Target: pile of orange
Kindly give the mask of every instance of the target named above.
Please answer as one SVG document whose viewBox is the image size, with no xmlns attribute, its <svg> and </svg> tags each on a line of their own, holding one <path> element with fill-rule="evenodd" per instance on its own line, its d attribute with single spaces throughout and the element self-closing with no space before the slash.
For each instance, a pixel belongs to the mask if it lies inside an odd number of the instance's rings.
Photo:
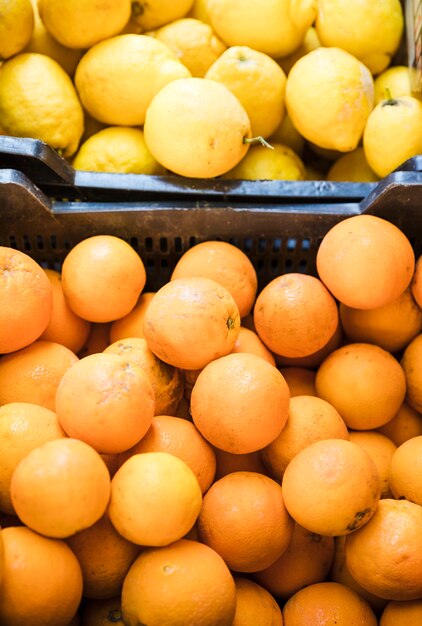
<svg viewBox="0 0 422 626">
<path fill-rule="evenodd" d="M 422 261 L 416 261 L 410 241 L 396 226 L 378 217 L 362 215 L 344 219 L 327 232 L 317 252 L 317 275 L 283 274 L 260 289 L 254 266 L 239 248 L 217 240 L 199 243 L 181 256 L 170 280 L 156 292 L 147 292 L 148 276 L 141 258 L 123 239 L 109 235 L 87 237 L 67 254 L 60 273 L 46 270 L 21 251 L 0 247 L 0 623 L 9 626 L 89 626 L 111 624 L 162 626 L 224 626 L 421 625 L 422 615 Z"/>
</svg>

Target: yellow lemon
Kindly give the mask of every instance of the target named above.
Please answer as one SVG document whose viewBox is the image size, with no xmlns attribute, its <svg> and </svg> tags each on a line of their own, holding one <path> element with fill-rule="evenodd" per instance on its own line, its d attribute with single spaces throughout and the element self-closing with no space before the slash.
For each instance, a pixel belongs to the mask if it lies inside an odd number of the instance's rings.
<svg viewBox="0 0 422 626">
<path fill-rule="evenodd" d="M 0 61 L 8 58 L 22 51 L 30 40 L 34 29 L 34 14 L 30 0 L 0 0 Z"/>
<path fill-rule="evenodd" d="M 79 170 L 103 172 L 143 174 L 155 175 L 164 173 L 164 170 L 151 155 L 145 143 L 142 130 L 130 127 L 108 127 L 91 136 L 81 146 L 73 161 L 73 167 Z"/>
<path fill-rule="evenodd" d="M 273 144 L 273 149 L 260 145 L 252 146 L 246 155 L 237 166 L 224 175 L 224 178 L 231 179 L 270 180 L 305 180 L 307 177 L 305 166 L 299 156 L 287 146 L 279 144 Z"/>
<path fill-rule="evenodd" d="M 192 8 L 193 0 L 134 0 L 132 3 L 132 18 L 141 28 L 143 32 L 152 30 L 186 16 Z"/>
<path fill-rule="evenodd" d="M 368 118 L 363 137 L 363 144 L 365 155 L 369 165 L 378 176 L 383 177 L 390 173 L 408 159 L 422 153 L 422 101 L 410 96 L 404 96 L 400 98 L 383 100 L 375 107 Z"/>
<path fill-rule="evenodd" d="M 359 0 L 359 2 L 350 2 L 350 0 L 318 0 L 318 13 L 315 26 L 322 45 L 342 48 L 355 56 L 365 64 L 373 74 L 378 74 L 387 68 L 400 43 L 404 27 L 403 13 L 400 0 Z"/>
<path fill-rule="evenodd" d="M 207 8 L 207 0 L 194 0 L 192 7 L 187 16 L 190 17 L 201 20 L 203 23 L 211 24 Z"/>
<path fill-rule="evenodd" d="M 68 75 L 58 63 L 44 55 L 33 53 L 22 53 L 5 62 L 0 68 L 0 125 L 9 135 L 40 139 L 67 156 L 71 156 L 76 150 L 83 132 L 83 111 L 72 82 Z"/>
<path fill-rule="evenodd" d="M 189 70 L 178 60 L 176 56 L 165 44 L 149 36 L 133 34 L 125 34 L 110 38 L 97 44 L 88 50 L 79 63 L 75 75 L 75 84 L 83 106 L 92 117 L 108 125 L 118 125 L 135 126 L 144 124 L 146 110 L 153 97 L 161 88 L 172 80 L 190 76 Z"/>
<path fill-rule="evenodd" d="M 147 111 L 144 129 L 146 144 L 156 160 L 169 170 L 183 176 L 198 178 L 209 178 L 221 175 L 233 168 L 247 152 L 249 145 L 245 140 L 251 136 L 250 122 L 246 112 L 236 97 L 223 84 L 203 78 L 187 78 L 174 81 L 166 85 L 153 99 Z"/>
<path fill-rule="evenodd" d="M 288 74 L 295 63 L 300 58 L 315 49 L 320 47 L 321 43 L 319 39 L 315 28 L 312 26 L 306 31 L 305 36 L 300 46 L 292 53 L 277 60 L 286 75 Z"/>
<path fill-rule="evenodd" d="M 158 29 L 154 32 L 154 36 L 169 47 L 176 55 L 181 63 L 183 63 L 189 70 L 192 76 L 197 77 L 203 77 L 209 68 L 226 49 L 226 45 L 216 36 L 210 25 L 204 23 L 199 20 L 190 18 L 185 18 L 175 21 Z"/>
<path fill-rule="evenodd" d="M 208 0 L 206 5 L 211 23 L 216 32 L 227 45 L 232 46 L 240 45 L 248 46 L 276 58 L 290 54 L 302 43 L 307 29 L 313 24 L 317 10 L 317 0 L 267 0 L 261 3 L 254 0 Z"/>
<path fill-rule="evenodd" d="M 288 114 L 286 113 L 281 123 L 272 134 L 269 139 L 269 144 L 279 143 L 290 147 L 297 155 L 302 156 L 305 145 L 305 140 L 300 134 L 294 126 Z"/>
<path fill-rule="evenodd" d="M 215 61 L 206 74 L 206 78 L 222 83 L 238 98 L 248 114 L 251 124 L 252 134 L 267 137 L 274 132 L 284 117 L 285 107 L 284 103 L 285 97 L 286 76 L 278 64 L 269 56 L 245 46 L 234 46 L 229 48 Z"/>
<path fill-rule="evenodd" d="M 356 148 L 362 136 L 368 116 L 373 107 L 374 95 L 374 87 L 372 75 L 366 67 L 351 54 L 338 48 L 319 47 L 299 59 L 288 74 L 286 88 L 286 102 L 287 110 L 295 127 L 306 139 L 320 147 L 346 152 Z"/>
<path fill-rule="evenodd" d="M 404 96 L 409 96 L 413 95 L 416 97 L 418 96 L 412 92 L 413 84 L 416 79 L 417 72 L 416 69 L 405 66 L 392 66 L 387 69 L 376 77 L 374 81 L 375 95 L 375 104 L 378 104 L 379 102 L 388 98 L 387 91 L 388 90 L 392 97 L 397 98 Z"/>
<path fill-rule="evenodd" d="M 330 181 L 359 182 L 375 182 L 379 180 L 379 178 L 372 170 L 368 164 L 362 147 L 359 147 L 354 150 L 339 157 L 330 168 L 327 173 L 326 179 Z"/>
<path fill-rule="evenodd" d="M 88 48 L 102 40 L 117 34 L 122 30 L 129 20 L 131 15 L 131 0 L 101 0 L 101 3 L 96 0 L 38 0 L 39 13 L 46 28 L 57 41 L 66 47 L 80 49 Z"/>
</svg>

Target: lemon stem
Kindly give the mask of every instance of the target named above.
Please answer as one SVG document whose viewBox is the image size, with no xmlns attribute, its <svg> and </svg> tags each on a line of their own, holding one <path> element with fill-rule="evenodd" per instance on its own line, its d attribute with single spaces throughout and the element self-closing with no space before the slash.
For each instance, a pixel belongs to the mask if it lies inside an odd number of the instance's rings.
<svg viewBox="0 0 422 626">
<path fill-rule="evenodd" d="M 267 148 L 275 150 L 274 149 L 274 147 L 269 143 L 261 136 L 256 136 L 258 137 L 251 137 L 253 138 L 245 137 L 243 139 L 243 143 L 248 144 L 254 144 L 259 143 L 263 146 Z"/>
<path fill-rule="evenodd" d="M 393 98 L 390 90 L 387 86 L 385 89 L 386 96 L 386 100 L 384 102 L 385 105 L 393 105 L 397 104 L 397 100 Z"/>
</svg>

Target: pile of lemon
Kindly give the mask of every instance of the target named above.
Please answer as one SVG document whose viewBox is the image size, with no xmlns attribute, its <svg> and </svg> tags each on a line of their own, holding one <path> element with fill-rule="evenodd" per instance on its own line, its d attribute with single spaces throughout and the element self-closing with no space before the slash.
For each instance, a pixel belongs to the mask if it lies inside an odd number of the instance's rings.
<svg viewBox="0 0 422 626">
<path fill-rule="evenodd" d="M 103 0 L 0 0 L 0 132 L 7 135 L 41 139 L 61 153 L 76 169 L 153 175 L 172 174 L 186 177 L 305 180 L 312 179 L 376 181 L 422 151 L 422 99 L 415 75 L 404 65 L 391 65 L 404 36 L 404 17 L 400 0 L 362 0 L 352 3 L 347 0 L 177 0 Z M 317 157 L 307 161 L 307 152 Z"/>
</svg>

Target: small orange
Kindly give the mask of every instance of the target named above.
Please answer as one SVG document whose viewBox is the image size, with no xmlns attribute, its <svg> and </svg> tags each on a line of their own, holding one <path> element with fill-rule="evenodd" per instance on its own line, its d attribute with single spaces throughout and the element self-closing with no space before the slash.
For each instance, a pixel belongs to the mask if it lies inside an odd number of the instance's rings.
<svg viewBox="0 0 422 626">
<path fill-rule="evenodd" d="M 81 613 L 81 619 L 80 626 L 124 626 L 121 609 L 121 605 L 120 596 L 115 598 L 103 600 L 95 600 L 89 599 L 85 601 Z"/>
<path fill-rule="evenodd" d="M 219 358 L 208 364 L 199 375 L 192 391 L 191 400 L 191 412 L 194 423 L 203 436 L 213 445 L 228 452 L 239 454 L 252 452 L 262 448 L 270 443 L 280 434 L 287 420 L 290 396 L 287 384 L 278 370 L 264 359 L 253 354 L 239 353 Z"/>
<path fill-rule="evenodd" d="M 293 522 L 284 505 L 282 488 L 273 480 L 259 473 L 239 471 L 231 473 L 215 482 L 205 495 L 197 526 L 200 540 L 220 554 L 231 570 L 239 572 L 255 572 L 271 565 L 287 548 L 293 532 Z"/>
<path fill-rule="evenodd" d="M 64 438 L 47 442 L 33 450 L 21 460 L 14 471 L 11 482 L 11 498 L 15 511 L 23 523 L 35 531 L 50 537 L 64 538 L 92 525 L 104 514 L 110 498 L 110 478 L 108 470 L 98 453 L 85 443 L 76 439 Z"/>
<path fill-rule="evenodd" d="M 379 626 L 420 626 L 422 623 L 422 599 L 410 601 L 390 601 L 386 606 L 380 618 Z"/>
<path fill-rule="evenodd" d="M 335 297 L 341 302 L 350 307 L 360 309 L 372 309 L 384 306 L 396 300 L 410 284 L 415 266 L 414 252 L 408 239 L 398 227 L 386 220 L 376 216 L 363 214 L 344 219 L 331 228 L 323 238 L 317 253 L 316 262 L 319 277 Z"/>
<path fill-rule="evenodd" d="M 394 442 L 396 446 L 399 446 L 410 438 L 422 435 L 422 415 L 414 409 L 404 402 L 399 409 L 395 416 L 388 422 L 377 429 L 378 431 L 386 436 Z"/>
<path fill-rule="evenodd" d="M 274 279 L 259 293 L 254 306 L 254 322 L 257 333 L 266 346 L 273 352 L 284 357 L 305 357 L 314 353 L 322 348 L 333 336 L 338 325 L 338 310 L 336 302 L 322 282 L 313 276 L 296 273 L 282 275 Z"/>
<path fill-rule="evenodd" d="M 236 611 L 232 626 L 271 626 L 283 626 L 283 620 L 281 610 L 277 603 L 268 591 L 258 584 L 248 579 L 238 576 L 234 577 L 236 588 Z"/>
<path fill-rule="evenodd" d="M 283 475 L 283 492 L 286 508 L 295 521 L 307 529 L 318 534 L 333 536 L 347 534 L 366 524 L 376 510 L 381 490 L 381 482 L 375 464 L 367 453 L 356 444 L 344 439 L 324 439 L 311 444 L 299 452 L 290 462 Z"/>
<path fill-rule="evenodd" d="M 146 272 L 142 260 L 132 247 L 121 238 L 109 235 L 99 235 L 86 238 L 73 247 L 64 260 L 62 267 L 62 286 L 66 301 L 75 314 L 84 319 L 94 322 L 109 322 L 124 317 L 133 309 L 146 282 Z"/>
<path fill-rule="evenodd" d="M 313 369 L 317 368 L 330 353 L 340 347 L 343 342 L 343 331 L 340 323 L 339 323 L 334 334 L 323 347 L 310 355 L 303 357 L 287 357 L 274 354 L 276 362 L 278 367 L 292 367 Z"/>
<path fill-rule="evenodd" d="M 110 335 L 111 323 L 91 323 L 90 332 L 84 345 L 78 353 L 79 359 L 92 354 L 103 352 L 106 347 L 110 344 Z"/>
<path fill-rule="evenodd" d="M 99 453 L 118 453 L 128 449 L 140 440 L 150 426 L 155 408 L 154 390 L 147 374 L 138 367 L 116 354 L 99 353 L 84 357 L 68 370 L 58 386 L 56 397 L 56 410 L 61 425 L 68 435 L 82 440 L 95 448 Z"/>
<path fill-rule="evenodd" d="M 148 305 L 155 293 L 156 292 L 142 292 L 134 308 L 124 317 L 112 322 L 110 330 L 110 342 L 113 343 L 125 338 L 136 337 L 144 337 L 143 326 L 145 313 Z"/>
<path fill-rule="evenodd" d="M 235 454 L 224 451 L 214 447 L 214 449 L 216 460 L 216 468 L 215 481 L 233 472 L 242 471 L 257 472 L 268 476 L 268 472 L 263 462 L 261 456 L 261 451 L 257 451 L 243 454 Z"/>
<path fill-rule="evenodd" d="M 392 459 L 397 447 L 389 438 L 376 431 L 354 431 L 350 430 L 349 435 L 350 441 L 358 445 L 370 455 L 376 466 L 381 480 L 381 498 L 391 497 L 389 478 L 390 467 Z"/>
<path fill-rule="evenodd" d="M 422 334 L 419 334 L 410 342 L 404 351 L 401 361 L 402 366 L 405 374 L 407 387 L 406 396 L 406 400 L 409 405 L 418 412 L 422 412 L 422 370 L 421 366 L 422 358 Z"/>
<path fill-rule="evenodd" d="M 26 254 L 12 248 L 0 246 L 0 298 L 1 302 L 0 317 L 0 354 L 13 352 L 29 345 L 40 337 L 49 323 L 52 307 L 52 297 L 50 284 L 41 266 Z"/>
<path fill-rule="evenodd" d="M 152 352 L 160 359 L 176 367 L 193 370 L 202 368 L 211 361 L 219 357 L 230 353 L 239 334 L 240 320 L 239 310 L 233 297 L 224 287 L 212 279 L 200 277 L 186 277 L 172 280 L 159 289 L 151 300 L 145 313 L 144 322 L 144 335 Z"/>
<path fill-rule="evenodd" d="M 422 506 L 422 436 L 417 436 L 410 439 L 403 443 L 394 451 L 389 469 L 389 480 L 392 493 L 395 499 L 405 499 L 418 504 Z"/>
<path fill-rule="evenodd" d="M 311 369 L 299 367 L 280 367 L 279 370 L 285 379 L 289 387 L 291 397 L 302 395 L 313 396 L 317 396 L 315 385 L 316 372 Z"/>
<path fill-rule="evenodd" d="M 422 308 L 422 256 L 419 256 L 416 262 L 414 273 L 411 283 L 411 288 L 412 294 L 418 306 Z"/>
<path fill-rule="evenodd" d="M 254 331 L 243 326 L 241 326 L 239 330 L 239 334 L 234 347 L 231 353 L 239 353 L 246 352 L 260 356 L 266 360 L 271 364 L 275 366 L 275 360 L 272 354 Z"/>
<path fill-rule="evenodd" d="M 145 550 L 136 560 L 127 574 L 122 590 L 122 608 L 124 623 L 128 626 L 137 626 L 144 623 L 150 626 L 185 626 L 192 624 L 203 626 L 232 626 L 236 605 L 236 588 L 232 575 L 223 560 L 214 550 L 203 544 L 193 541 L 183 539 L 165 547 Z"/>
</svg>

